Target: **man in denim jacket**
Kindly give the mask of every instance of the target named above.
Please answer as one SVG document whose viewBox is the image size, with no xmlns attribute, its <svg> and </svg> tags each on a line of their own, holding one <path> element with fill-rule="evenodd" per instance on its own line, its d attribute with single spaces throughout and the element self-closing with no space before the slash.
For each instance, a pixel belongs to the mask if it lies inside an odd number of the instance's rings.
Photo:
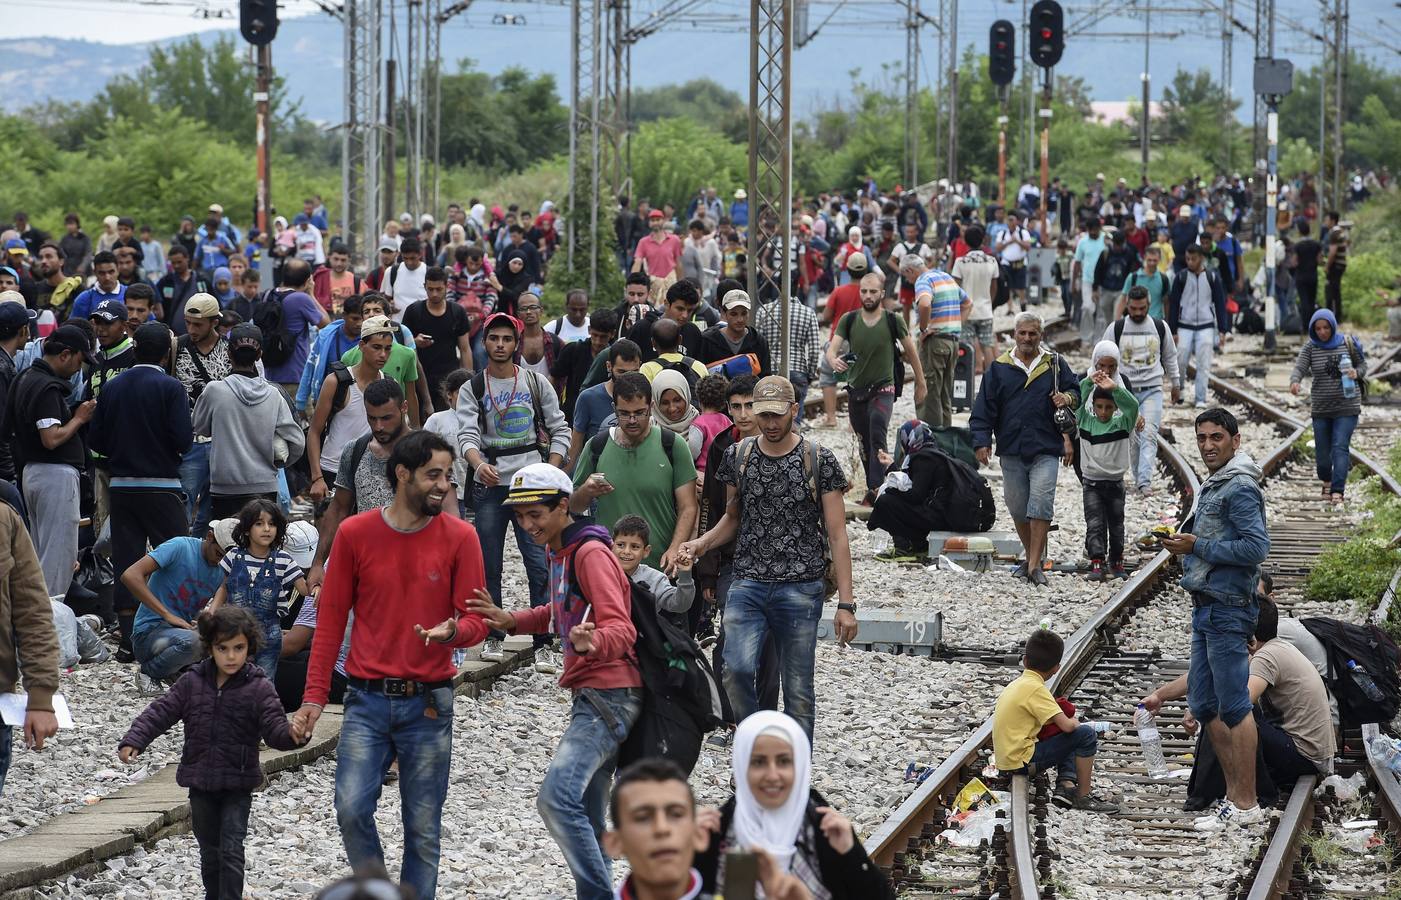
<svg viewBox="0 0 1401 900">
<path fill-rule="evenodd" d="M 1188 684 L 1188 708 L 1204 726 L 1219 754 L 1227 785 L 1227 796 L 1215 811 L 1196 820 L 1195 829 L 1212 832 L 1235 823 L 1247 825 L 1265 818 L 1255 799 L 1254 777 L 1257 737 L 1251 709 L 1247 644 L 1254 631 L 1258 609 L 1253 593 L 1258 577 L 1258 565 L 1268 557 L 1270 547 L 1259 468 L 1240 448 L 1237 422 L 1230 412 L 1214 407 L 1197 416 L 1195 427 L 1198 449 L 1211 475 L 1202 483 L 1194 512 L 1180 533 L 1163 539 L 1164 548 L 1182 557 L 1183 575 L 1179 584 L 1193 596 L 1192 645 Z"/>
</svg>

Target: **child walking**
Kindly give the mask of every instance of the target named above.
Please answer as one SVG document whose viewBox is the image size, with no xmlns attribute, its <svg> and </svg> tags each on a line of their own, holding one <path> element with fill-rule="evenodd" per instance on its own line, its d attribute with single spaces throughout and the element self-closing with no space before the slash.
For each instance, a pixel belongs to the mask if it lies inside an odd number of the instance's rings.
<svg viewBox="0 0 1401 900">
<path fill-rule="evenodd" d="M 1082 383 L 1081 405 L 1077 411 L 1083 480 L 1083 505 L 1086 522 L 1086 552 L 1091 561 L 1090 581 L 1105 581 L 1107 574 L 1117 578 L 1128 577 L 1123 564 L 1124 542 L 1125 476 L 1131 468 L 1131 438 L 1138 418 L 1138 403 L 1132 393 L 1105 372 L 1095 369 Z"/>
<path fill-rule="evenodd" d="M 121 761 L 130 764 L 149 744 L 179 721 L 185 723 L 183 748 L 176 783 L 189 789 L 192 826 L 199 845 L 205 900 L 242 900 L 244 876 L 244 842 L 251 805 L 251 792 L 264 781 L 257 753 L 260 737 L 273 749 L 289 750 L 297 746 L 272 681 L 248 660 L 260 644 L 261 628 L 248 611 L 228 606 L 199 618 L 199 637 L 209 657 L 184 673 L 169 690 L 140 714 L 118 746 Z"/>
<path fill-rule="evenodd" d="M 240 511 L 233 535 L 236 546 L 228 551 L 219 564 L 226 579 L 213 598 L 210 609 L 216 610 L 227 604 L 247 610 L 259 625 L 261 635 L 254 661 L 274 682 L 282 645 L 280 603 L 294 588 L 305 597 L 309 593 L 302 569 L 282 547 L 287 529 L 287 519 L 277 504 L 265 499 L 249 501 Z"/>
<path fill-rule="evenodd" d="M 633 582 L 647 588 L 655 599 L 658 609 L 673 616 L 684 627 L 690 627 L 684 616 L 692 607 L 696 593 L 696 587 L 692 574 L 692 567 L 677 565 L 675 584 L 660 570 L 647 565 L 643 561 L 651 554 L 649 525 L 641 516 L 628 515 L 620 518 L 613 527 L 612 549 L 626 576 Z"/>
</svg>

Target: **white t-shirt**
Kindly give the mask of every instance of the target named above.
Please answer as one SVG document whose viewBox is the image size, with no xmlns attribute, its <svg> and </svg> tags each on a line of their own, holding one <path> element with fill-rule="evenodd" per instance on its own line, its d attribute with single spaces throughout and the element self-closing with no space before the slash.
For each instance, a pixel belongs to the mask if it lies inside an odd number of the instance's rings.
<svg viewBox="0 0 1401 900">
<path fill-rule="evenodd" d="M 1026 259 L 1028 251 L 1019 244 L 1011 241 L 1018 239 L 1030 242 L 1031 238 L 1030 231 L 1019 225 L 1015 230 L 1009 227 L 1003 235 L 998 238 L 999 242 L 1003 240 L 1009 241 L 1000 254 L 1003 261 L 1009 263 L 1021 262 Z"/>
<path fill-rule="evenodd" d="M 404 312 L 414 302 L 427 299 L 425 284 L 425 279 L 428 268 L 427 264 L 421 262 L 415 270 L 401 263 L 391 267 L 385 275 L 382 286 L 384 293 L 395 301 L 396 310 L 392 317 L 395 322 L 401 322 Z"/>
<path fill-rule="evenodd" d="M 589 320 L 587 315 L 581 326 L 576 326 L 566 318 L 552 320 L 544 325 L 544 330 L 559 337 L 562 342 L 567 343 L 587 339 L 589 335 Z"/>
<path fill-rule="evenodd" d="M 999 266 L 992 257 L 980 250 L 972 250 L 955 261 L 950 274 L 959 281 L 972 304 L 968 319 L 972 321 L 992 320 L 993 316 L 993 299 L 991 293 L 991 282 L 999 275 Z"/>
</svg>

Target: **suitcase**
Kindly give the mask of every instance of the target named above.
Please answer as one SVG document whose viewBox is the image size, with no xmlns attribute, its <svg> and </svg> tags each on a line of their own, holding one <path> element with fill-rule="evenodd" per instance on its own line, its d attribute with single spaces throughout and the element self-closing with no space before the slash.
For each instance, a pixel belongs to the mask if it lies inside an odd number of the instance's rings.
<svg viewBox="0 0 1401 900">
<path fill-rule="evenodd" d="M 970 409 L 973 403 L 974 396 L 975 349 L 972 343 L 960 341 L 958 345 L 958 356 L 955 367 L 952 395 L 953 410 L 962 411 Z"/>
</svg>

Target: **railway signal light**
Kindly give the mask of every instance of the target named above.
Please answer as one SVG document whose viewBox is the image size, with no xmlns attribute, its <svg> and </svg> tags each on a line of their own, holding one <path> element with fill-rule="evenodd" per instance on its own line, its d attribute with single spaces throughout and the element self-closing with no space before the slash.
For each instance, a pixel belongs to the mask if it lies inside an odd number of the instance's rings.
<svg viewBox="0 0 1401 900">
<path fill-rule="evenodd" d="M 1014 77 L 1016 65 L 1015 39 L 1016 27 L 1008 20 L 998 20 L 991 25 L 989 41 L 989 76 L 993 83 L 999 86 L 1009 85 Z"/>
<path fill-rule="evenodd" d="M 270 44 L 275 37 L 278 25 L 276 0 L 240 0 L 240 30 L 243 37 L 252 45 L 259 46 Z"/>
<path fill-rule="evenodd" d="M 1063 13 L 1061 5 L 1055 0 L 1038 0 L 1030 11 L 1030 57 L 1033 63 L 1044 68 L 1051 68 L 1060 61 L 1064 48 Z"/>
</svg>

